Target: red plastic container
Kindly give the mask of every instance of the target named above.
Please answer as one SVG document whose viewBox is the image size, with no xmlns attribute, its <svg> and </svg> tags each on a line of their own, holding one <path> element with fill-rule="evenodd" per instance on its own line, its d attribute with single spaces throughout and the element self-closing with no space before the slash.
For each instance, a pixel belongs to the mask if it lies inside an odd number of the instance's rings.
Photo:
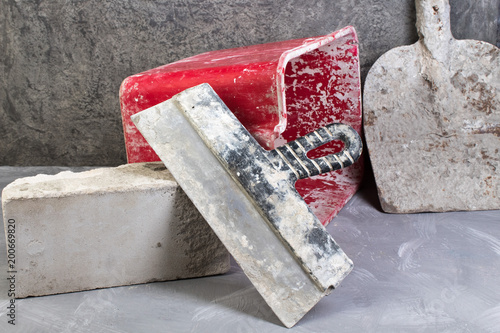
<svg viewBox="0 0 500 333">
<path fill-rule="evenodd" d="M 271 149 L 332 122 L 342 122 L 361 132 L 361 95 L 357 38 L 354 27 L 347 27 L 325 36 L 272 43 L 208 52 L 169 64 L 126 78 L 120 87 L 120 98 L 128 163 L 158 161 L 158 157 L 130 120 L 131 115 L 164 101 L 183 90 L 205 82 L 209 83 L 235 115 L 264 148 Z M 363 172 L 363 161 L 358 161 L 355 165 L 332 173 L 298 181 L 295 187 L 324 225 L 328 224 L 359 187 Z M 313 157 L 340 151 L 342 144 L 333 142 L 309 153 Z"/>
</svg>

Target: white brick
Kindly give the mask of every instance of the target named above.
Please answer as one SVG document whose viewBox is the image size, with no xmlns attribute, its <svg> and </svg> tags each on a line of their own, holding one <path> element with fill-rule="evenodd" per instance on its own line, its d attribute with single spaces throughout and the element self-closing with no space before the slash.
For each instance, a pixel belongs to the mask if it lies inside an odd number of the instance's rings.
<svg viewBox="0 0 500 333">
<path fill-rule="evenodd" d="M 4 225 L 7 230 L 8 221 L 15 221 L 15 242 L 16 298 L 35 296 L 117 286 L 204 276 L 225 273 L 229 268 L 229 254 L 221 243 L 162 163 L 138 163 L 125 165 L 115 168 L 103 168 L 79 173 L 63 172 L 53 176 L 43 175 L 19 179 L 8 185 L 2 192 L 2 202 Z"/>
</svg>

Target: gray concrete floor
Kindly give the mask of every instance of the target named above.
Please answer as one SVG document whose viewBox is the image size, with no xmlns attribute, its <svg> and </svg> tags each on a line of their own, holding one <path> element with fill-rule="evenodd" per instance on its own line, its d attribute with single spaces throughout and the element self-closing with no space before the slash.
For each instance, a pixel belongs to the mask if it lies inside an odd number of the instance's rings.
<svg viewBox="0 0 500 333">
<path fill-rule="evenodd" d="M 500 332 L 500 210 L 490 211 L 393 215 L 380 212 L 375 186 L 367 184 L 346 206 L 327 228 L 355 264 L 355 268 L 336 290 L 322 300 L 291 330 L 284 328 L 234 261 L 230 272 L 220 276 L 146 284 L 16 300 L 16 327 L 7 323 L 8 295 L 5 237 L 0 237 L 0 332 L 335 332 Z M 0 188 L 16 178 L 43 173 L 56 173 L 62 170 L 82 170 L 86 168 L 28 167 L 0 167 Z"/>
</svg>

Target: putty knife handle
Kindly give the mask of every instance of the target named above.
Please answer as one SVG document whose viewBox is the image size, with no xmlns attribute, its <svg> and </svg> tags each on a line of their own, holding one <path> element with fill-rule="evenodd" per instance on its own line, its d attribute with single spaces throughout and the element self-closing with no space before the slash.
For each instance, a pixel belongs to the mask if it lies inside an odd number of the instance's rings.
<svg viewBox="0 0 500 333">
<path fill-rule="evenodd" d="M 348 167 L 357 161 L 362 153 L 362 142 L 358 133 L 351 127 L 347 125 L 338 123 L 332 123 L 286 144 L 271 151 L 275 158 L 280 159 L 290 168 L 298 179 L 306 178 L 328 172 L 337 170 Z M 307 152 L 334 140 L 341 140 L 345 145 L 344 149 L 340 152 L 313 159 L 307 158 Z"/>
</svg>

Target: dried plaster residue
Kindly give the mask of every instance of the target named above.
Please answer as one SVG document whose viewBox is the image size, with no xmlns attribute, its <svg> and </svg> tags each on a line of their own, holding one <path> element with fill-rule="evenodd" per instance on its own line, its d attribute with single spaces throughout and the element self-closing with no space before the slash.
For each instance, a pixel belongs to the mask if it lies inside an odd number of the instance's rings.
<svg viewBox="0 0 500 333">
<path fill-rule="evenodd" d="M 55 175 L 50 175 L 42 174 L 32 177 L 27 177 L 18 179 L 6 186 L 2 193 L 2 197 L 3 201 L 20 199 L 31 199 L 41 197 L 63 197 L 73 195 L 104 193 L 111 192 L 120 192 L 133 191 L 139 189 L 148 189 L 176 185 L 174 178 L 161 162 L 153 162 L 151 163 L 142 163 L 128 164 L 113 168 L 100 168 L 84 172 L 76 173 L 69 171 L 65 171 Z"/>
</svg>

